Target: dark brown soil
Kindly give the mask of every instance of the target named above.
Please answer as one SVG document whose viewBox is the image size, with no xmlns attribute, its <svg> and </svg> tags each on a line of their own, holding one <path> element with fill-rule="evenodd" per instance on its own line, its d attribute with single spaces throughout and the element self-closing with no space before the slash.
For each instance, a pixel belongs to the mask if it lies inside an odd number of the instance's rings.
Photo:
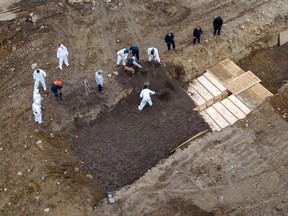
<svg viewBox="0 0 288 216">
<path fill-rule="evenodd" d="M 287 71 L 288 65 L 287 57 L 288 53 L 288 44 L 284 44 L 286 45 L 274 47 L 254 52 L 249 56 L 243 59 L 238 63 L 241 68 L 246 71 L 250 70 L 258 76 L 262 80 L 261 83 L 266 88 L 274 94 L 276 94 L 283 84 L 284 80 L 288 81 L 288 75 Z"/>
<path fill-rule="evenodd" d="M 269 48 L 254 52 L 249 56 L 241 60 L 239 64 L 245 71 L 250 70 L 258 76 L 261 80 L 261 84 L 275 95 L 269 99 L 276 112 L 278 112 L 284 119 L 288 120 L 288 112 L 287 87 L 281 94 L 277 94 L 281 90 L 283 85 L 288 83 L 288 75 L 287 71 L 288 65 L 287 57 L 288 53 L 288 44 L 285 45 Z"/>
<path fill-rule="evenodd" d="M 208 126 L 203 120 L 197 112 L 193 111 L 194 105 L 192 101 L 177 81 L 171 79 L 166 71 L 168 68 L 150 63 L 144 63 L 145 71 L 137 71 L 134 77 L 120 69 L 119 75 L 115 78 L 127 89 L 133 88 L 131 94 L 122 100 L 111 110 L 102 111 L 96 120 L 90 120 L 77 121 L 77 126 L 73 126 L 66 130 L 66 135 L 72 138 L 71 142 L 80 161 L 84 162 L 83 168 L 88 169 L 104 186 L 108 190 L 114 190 L 125 185 L 132 183 L 145 173 L 149 169 L 156 165 L 162 159 L 167 157 L 170 151 L 194 135 L 208 128 Z M 152 95 L 153 107 L 146 105 L 141 112 L 137 108 L 140 102 L 139 95 L 145 82 L 150 83 L 149 89 L 162 92 L 160 96 Z M 75 104 L 75 99 L 67 102 L 66 98 L 65 103 Z"/>
</svg>

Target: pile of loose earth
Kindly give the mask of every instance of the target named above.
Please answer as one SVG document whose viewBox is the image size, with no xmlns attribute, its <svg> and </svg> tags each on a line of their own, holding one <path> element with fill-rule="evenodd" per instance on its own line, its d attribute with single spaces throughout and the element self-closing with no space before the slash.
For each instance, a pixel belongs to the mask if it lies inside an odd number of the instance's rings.
<svg viewBox="0 0 288 216">
<path fill-rule="evenodd" d="M 167 157 L 170 151 L 194 135 L 208 128 L 209 127 L 197 112 L 192 110 L 195 106 L 193 102 L 183 89 L 180 83 L 170 77 L 168 72 L 169 68 L 158 65 L 148 63 L 144 63 L 145 70 L 136 71 L 135 77 L 121 70 L 116 78 L 120 85 L 125 89 L 130 89 L 130 94 L 113 107 L 102 110 L 96 119 L 77 121 L 77 124 L 73 124 L 65 130 L 65 134 L 69 137 L 77 155 L 82 164 L 84 169 L 91 172 L 104 186 L 108 190 L 113 190 L 125 185 L 132 183 L 140 177 L 148 170 L 154 166 L 162 159 Z M 162 95 L 152 95 L 153 107 L 146 105 L 141 112 L 137 108 L 140 102 L 139 95 L 145 83 L 148 83 L 151 90 L 160 91 Z M 72 100 L 64 102 L 73 104 L 76 101 Z"/>
</svg>

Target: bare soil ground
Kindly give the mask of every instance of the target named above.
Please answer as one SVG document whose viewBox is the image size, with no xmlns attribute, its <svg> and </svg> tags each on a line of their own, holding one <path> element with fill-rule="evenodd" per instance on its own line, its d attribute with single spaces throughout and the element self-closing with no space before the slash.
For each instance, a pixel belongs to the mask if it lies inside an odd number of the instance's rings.
<svg viewBox="0 0 288 216">
<path fill-rule="evenodd" d="M 193 111 L 194 103 L 180 85 L 167 76 L 165 69 L 161 66 L 147 63 L 145 65 L 145 72 L 140 71 L 133 77 L 122 70 L 117 81 L 123 84 L 125 89 L 131 89 L 131 93 L 122 100 L 111 110 L 111 108 L 102 111 L 95 120 L 85 119 L 77 119 L 76 125 L 71 125 L 65 132 L 66 137 L 71 137 L 71 141 L 75 151 L 80 161 L 84 162 L 82 168 L 92 173 L 108 191 L 111 191 L 132 183 L 140 177 L 149 169 L 155 166 L 160 160 L 169 156 L 169 152 L 191 137 L 202 131 L 210 128 L 197 112 Z M 153 106 L 149 108 L 148 103 L 141 112 L 137 107 L 140 102 L 139 96 L 145 82 L 150 82 L 149 87 L 161 95 L 152 95 Z M 68 99 L 66 98 L 64 102 L 67 106 L 73 107 L 75 103 L 74 98 Z"/>
<path fill-rule="evenodd" d="M 287 88 L 282 88 L 281 93 L 271 98 L 244 120 L 220 133 L 209 133 L 204 138 L 195 140 L 185 151 L 178 151 L 166 160 L 169 152 L 184 141 L 208 127 L 193 109 L 193 103 L 183 90 L 186 81 L 204 72 L 204 69 L 227 57 L 237 61 L 248 55 L 252 51 L 276 45 L 279 31 L 288 28 L 283 20 L 287 10 L 288 1 L 228 1 L 199 0 L 195 1 L 153 0 L 144 2 L 124 0 L 100 1 L 68 1 L 54 0 L 31 1 L 23 0 L 11 7 L 14 12 L 17 7 L 17 19 L 1 23 L 0 46 L 0 130 L 0 215 L 183 215 L 284 215 L 287 211 L 287 127 Z M 263 85 L 275 94 L 287 77 L 286 66 L 287 46 L 257 52 L 238 63 L 246 70 L 253 70 L 262 80 Z M 37 63 L 40 68 L 46 70 L 48 88 L 56 78 L 64 81 L 64 101 L 57 101 L 52 94 L 41 93 L 44 97 L 44 124 L 39 126 L 30 121 L 33 85 L 31 63 Z M 140 63 L 146 67 L 145 74 L 138 71 L 135 77 L 131 77 L 120 69 L 118 76 L 107 77 L 115 71 L 116 51 L 136 43 L 140 48 Z M 144 82 L 150 82 L 151 90 L 164 90 L 169 93 L 163 97 L 153 96 L 154 105 L 140 112 L 136 109 L 140 101 L 139 94 Z M 82 79 L 88 79 L 95 89 L 94 72 L 99 68 L 104 69 L 104 94 L 93 93 L 86 97 Z M 56 51 L 60 42 L 68 46 L 70 66 L 61 71 L 57 67 Z M 215 15 L 221 15 L 225 21 L 222 36 L 213 38 L 211 23 Z M 161 66 L 147 63 L 146 49 L 154 45 L 160 50 Z M 177 50 L 168 53 L 163 38 L 170 29 L 175 33 Z M 191 46 L 191 32 L 196 25 L 201 25 L 204 33 L 201 45 Z M 105 192 L 115 189 L 117 201 L 114 205 L 106 205 Z M 24 21 L 33 12 L 33 23 Z"/>
<path fill-rule="evenodd" d="M 238 64 L 246 71 L 250 70 L 258 76 L 262 80 L 261 83 L 266 88 L 274 94 L 277 94 L 281 88 L 288 80 L 288 72 L 287 74 L 288 63 L 286 60 L 288 53 L 288 45 L 287 44 L 280 46 L 272 47 L 268 49 L 254 52 L 247 58 L 242 59 Z"/>
</svg>

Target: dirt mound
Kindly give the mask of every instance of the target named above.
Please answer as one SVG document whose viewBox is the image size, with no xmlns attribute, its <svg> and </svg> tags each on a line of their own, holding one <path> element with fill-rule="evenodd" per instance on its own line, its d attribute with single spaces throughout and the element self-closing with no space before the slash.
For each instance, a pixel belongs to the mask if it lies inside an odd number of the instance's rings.
<svg viewBox="0 0 288 216">
<path fill-rule="evenodd" d="M 96 119 L 88 121 L 84 118 L 81 120 L 77 118 L 77 127 L 73 126 L 69 127 L 65 132 L 66 136 L 73 137 L 71 141 L 79 160 L 83 162 L 83 168 L 90 171 L 104 185 L 107 190 L 114 190 L 122 186 L 132 183 L 145 173 L 149 169 L 156 165 L 162 159 L 168 157 L 170 151 L 194 135 L 208 128 L 208 126 L 203 120 L 197 112 L 193 111 L 194 105 L 192 101 L 178 82 L 170 78 L 168 73 L 169 67 L 165 67 L 146 62 L 143 62 L 146 72 L 139 69 L 133 77 L 129 74 L 121 70 L 116 78 L 126 89 L 132 89 L 130 94 L 119 102 L 113 109 L 102 110 Z M 137 108 L 140 102 L 139 95 L 144 85 L 149 83 L 149 88 L 159 93 L 159 95 L 152 95 L 153 107 L 146 105 L 141 112 Z M 75 101 L 65 99 L 66 106 L 72 107 Z"/>
</svg>

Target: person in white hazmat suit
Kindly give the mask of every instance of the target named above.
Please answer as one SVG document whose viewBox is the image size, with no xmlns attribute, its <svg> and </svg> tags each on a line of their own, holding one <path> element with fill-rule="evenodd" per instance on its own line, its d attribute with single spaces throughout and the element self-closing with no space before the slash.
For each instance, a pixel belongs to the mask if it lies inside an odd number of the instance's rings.
<svg viewBox="0 0 288 216">
<path fill-rule="evenodd" d="M 43 111 L 42 100 L 43 102 L 43 97 L 40 95 L 39 90 L 40 89 L 34 89 L 33 96 L 33 102 L 39 102 L 41 108 Z"/>
<path fill-rule="evenodd" d="M 59 60 L 59 67 L 62 71 L 62 66 L 64 61 L 64 63 L 67 67 L 68 65 L 69 67 L 68 58 L 68 53 L 69 55 L 67 48 L 62 44 L 60 44 L 60 46 L 57 51 L 57 57 Z"/>
<path fill-rule="evenodd" d="M 140 105 L 138 106 L 138 110 L 142 110 L 146 104 L 147 102 L 151 107 L 152 105 L 152 101 L 150 95 L 154 95 L 155 93 L 155 92 L 150 90 L 147 85 L 144 85 L 144 89 L 142 90 L 140 94 L 140 98 L 142 98 Z"/>
<path fill-rule="evenodd" d="M 45 92 L 46 90 L 46 82 L 45 84 L 46 72 L 44 70 L 40 69 L 36 69 L 33 74 L 33 78 L 35 81 L 34 85 L 34 89 L 38 89 L 39 85 L 39 81 L 42 85 Z"/>
<path fill-rule="evenodd" d="M 96 82 L 98 86 L 98 90 L 101 94 L 103 91 L 103 87 L 104 81 L 103 77 L 102 73 L 103 75 L 103 70 L 98 70 L 97 72 L 96 70 L 95 76 Z"/>
<path fill-rule="evenodd" d="M 41 124 L 43 123 L 42 120 L 42 113 L 41 106 L 39 101 L 35 101 L 35 103 L 34 101 L 32 105 L 32 109 L 35 119 L 35 123 Z"/>
<path fill-rule="evenodd" d="M 160 59 L 159 55 L 158 50 L 157 48 L 151 47 L 152 48 L 148 48 L 148 60 L 149 62 L 154 59 L 156 61 L 160 64 Z"/>
<path fill-rule="evenodd" d="M 123 67 L 124 66 L 126 65 L 126 61 L 129 53 L 129 50 L 125 48 L 117 52 L 117 67 L 119 66 L 122 61 L 122 63 Z"/>
</svg>

